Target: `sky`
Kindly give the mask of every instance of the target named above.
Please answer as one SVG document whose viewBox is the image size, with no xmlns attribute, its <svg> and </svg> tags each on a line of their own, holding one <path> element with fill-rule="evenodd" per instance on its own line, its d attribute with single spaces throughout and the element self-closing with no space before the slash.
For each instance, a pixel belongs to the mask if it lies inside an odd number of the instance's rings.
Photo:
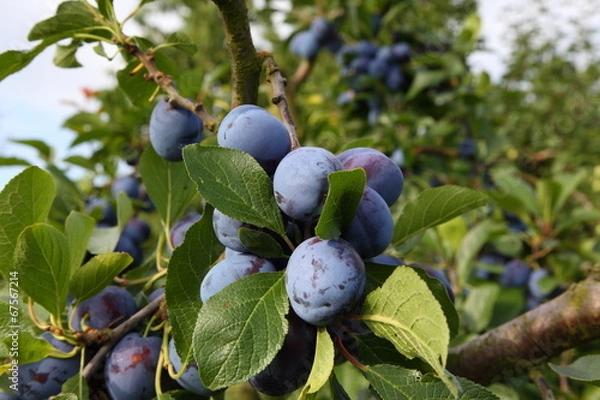
<svg viewBox="0 0 600 400">
<path fill-rule="evenodd" d="M 53 66 L 53 48 L 46 50 L 24 69 L 0 82 L 0 156 L 22 158 L 35 163 L 40 162 L 36 152 L 25 146 L 11 143 L 10 139 L 40 139 L 52 144 L 56 151 L 55 159 L 59 160 L 73 154 L 84 155 L 91 150 L 84 145 L 68 150 L 69 143 L 75 138 L 73 133 L 61 127 L 63 122 L 79 108 L 92 109 L 94 105 L 83 95 L 82 88 L 101 89 L 114 86 L 114 74 L 123 64 L 117 60 L 110 62 L 95 54 L 89 46 L 78 53 L 78 58 L 84 67 L 75 69 L 63 69 Z M 503 73 L 503 59 L 510 53 L 506 40 L 508 20 L 504 11 L 507 7 L 526 7 L 527 2 L 512 0 L 479 0 L 479 9 L 482 20 L 482 35 L 489 51 L 475 53 L 468 62 L 474 71 L 486 70 L 497 80 Z M 32 43 L 27 41 L 27 34 L 35 23 L 54 14 L 60 0 L 0 0 L 0 9 L 11 18 L 4 18 L 0 27 L 0 53 L 9 50 L 26 50 L 32 48 Z M 122 17 L 134 8 L 139 0 L 114 0 L 117 15 Z M 24 167 L 0 167 L 0 188 L 1 188 Z M 177 16 L 162 16 L 154 22 L 171 30 L 176 30 L 178 26 Z M 138 31 L 134 25 L 125 25 L 126 34 L 134 34 Z M 589 1 L 583 0 L 572 0 L 569 4 L 574 8 Z M 76 167 L 72 174 L 77 174 Z"/>
</svg>

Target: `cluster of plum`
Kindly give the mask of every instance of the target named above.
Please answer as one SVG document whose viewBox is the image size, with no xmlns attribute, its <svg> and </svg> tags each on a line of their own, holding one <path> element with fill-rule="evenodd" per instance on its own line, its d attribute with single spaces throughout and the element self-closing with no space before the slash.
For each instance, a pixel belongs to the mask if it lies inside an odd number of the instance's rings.
<svg viewBox="0 0 600 400">
<path fill-rule="evenodd" d="M 114 249 L 117 252 L 125 252 L 131 255 L 133 260 L 130 269 L 141 265 L 144 258 L 142 244 L 150 237 L 151 231 L 150 225 L 142 218 L 134 217 L 127 222 L 123 228 L 118 241 Z M 116 198 L 120 192 L 124 192 L 131 200 L 139 204 L 141 209 L 148 211 L 152 209 L 153 205 L 148 197 L 144 185 L 139 182 L 134 176 L 130 175 L 115 179 L 110 188 L 112 197 Z M 98 197 L 88 199 L 86 206 L 86 212 L 91 215 L 97 217 L 97 228 L 107 228 L 117 226 L 117 214 L 110 200 Z"/>
<path fill-rule="evenodd" d="M 159 365 L 162 340 L 160 336 L 144 335 L 134 331 L 122 337 L 113 348 L 105 360 L 103 380 L 104 389 L 113 400 L 145 399 L 149 400 L 156 397 L 155 376 L 158 368 L 168 367 L 166 363 Z M 20 366 L 20 378 L 17 392 L 14 398 L 7 394 L 7 399 L 30 400 L 46 399 L 59 393 L 63 384 L 78 373 L 80 368 L 80 354 L 76 352 L 74 344 L 45 332 L 41 336 L 60 352 L 65 353 L 62 357 L 50 356 L 36 362 Z M 109 328 L 115 328 L 135 314 L 138 310 L 137 302 L 130 292 L 123 288 L 109 285 L 96 295 L 70 308 L 69 312 L 71 328 L 79 335 L 99 333 Z M 173 389 L 182 388 L 190 392 L 207 397 L 213 393 L 202 385 L 195 363 L 189 363 L 185 371 L 175 380 L 176 384 L 172 380 L 168 383 Z M 171 338 L 168 348 L 168 357 L 175 376 L 182 367 L 182 362 L 175 349 Z M 162 287 L 148 295 L 148 301 L 152 301 L 164 292 Z M 99 347 L 91 343 L 87 348 L 87 360 Z"/>
<path fill-rule="evenodd" d="M 285 283 L 292 308 L 288 315 L 289 331 L 282 348 L 271 364 L 249 381 L 257 390 L 268 395 L 281 395 L 291 392 L 304 384 L 310 371 L 314 349 L 316 326 L 330 326 L 356 310 L 362 298 L 366 280 L 365 260 L 380 255 L 390 244 L 393 231 L 393 219 L 389 208 L 402 193 L 404 179 L 400 168 L 380 151 L 367 148 L 354 148 L 336 155 L 322 148 L 306 146 L 292 149 L 289 135 L 284 125 L 265 109 L 252 105 L 242 105 L 229 112 L 221 122 L 217 135 L 218 146 L 241 150 L 253 156 L 272 179 L 274 195 L 288 229 L 288 238 L 295 248 L 286 250 L 289 257 L 273 259 L 264 258 L 249 251 L 240 236 L 240 228 L 264 230 L 233 218 L 216 209 L 212 221 L 216 236 L 226 248 L 225 257 L 210 269 L 201 283 L 200 296 L 204 303 L 229 284 L 251 274 L 286 269 Z M 328 177 L 332 172 L 362 168 L 366 175 L 366 186 L 354 217 L 338 238 L 325 240 L 316 236 L 314 229 L 323 208 L 329 185 Z M 177 246 L 178 238 L 171 235 L 172 244 Z"/>
</svg>

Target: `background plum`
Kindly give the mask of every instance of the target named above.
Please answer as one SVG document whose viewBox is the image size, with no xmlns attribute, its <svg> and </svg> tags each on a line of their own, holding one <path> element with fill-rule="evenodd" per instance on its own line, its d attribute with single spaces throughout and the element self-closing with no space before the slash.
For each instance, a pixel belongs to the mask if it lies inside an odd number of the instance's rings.
<svg viewBox="0 0 600 400">
<path fill-rule="evenodd" d="M 68 358 L 47 357 L 39 361 L 28 364 L 23 364 L 19 366 L 18 400 L 35 400 L 46 399 L 60 393 L 62 384 L 70 378 L 77 374 L 79 370 L 79 355 Z M 70 352 L 74 347 L 70 344 L 56 338 L 46 331 L 41 336 L 57 349 L 63 352 Z"/>
<path fill-rule="evenodd" d="M 126 289 L 114 286 L 108 286 L 96 295 L 82 302 L 75 307 L 72 318 L 72 326 L 74 330 L 82 331 L 81 320 L 86 316 L 85 326 L 100 330 L 108 327 L 114 328 L 134 314 L 137 310 L 137 306 L 134 298 Z"/>
<path fill-rule="evenodd" d="M 151 114 L 149 127 L 150 141 L 157 154 L 166 160 L 175 162 L 182 161 L 182 148 L 189 144 L 198 143 L 202 140 L 204 127 L 203 122 L 197 115 L 186 109 L 173 107 L 167 100 L 162 100 L 156 104 Z"/>
<path fill-rule="evenodd" d="M 147 400 L 152 399 L 156 396 L 155 383 L 155 377 L 162 340 L 158 337 L 142 337 L 135 331 L 124 336 L 111 351 L 106 361 L 105 367 L 106 389 L 113 400 Z"/>
<path fill-rule="evenodd" d="M 314 237 L 306 240 L 298 245 L 290 257 L 286 271 L 285 284 L 292 307 L 298 316 L 305 321 L 315 325 L 327 325 L 339 319 L 353 308 L 362 296 L 366 280 L 365 265 L 356 250 L 347 242 L 341 239 L 324 240 Z"/>
<path fill-rule="evenodd" d="M 281 162 L 275 172 L 273 179 L 273 184 L 276 200 L 281 210 L 291 218 L 306 221 L 314 220 L 321 213 L 325 195 L 328 189 L 328 182 L 327 177 L 330 173 L 341 170 L 342 166 L 338 159 L 330 152 L 321 148 L 307 146 L 299 148 L 289 153 Z"/>
<path fill-rule="evenodd" d="M 183 241 L 185 237 L 185 234 L 190 227 L 202 217 L 200 214 L 191 214 L 182 218 L 178 221 L 171 227 L 169 236 L 171 243 L 174 248 L 180 245 Z"/>
<path fill-rule="evenodd" d="M 185 371 L 176 381 L 185 389 L 190 392 L 207 397 L 215 393 L 205 387 L 200 378 L 196 362 L 190 362 L 187 366 Z M 182 366 L 182 361 L 176 350 L 173 338 L 171 338 L 169 342 L 168 349 L 169 360 L 173 366 L 175 372 L 178 374 Z"/>
</svg>

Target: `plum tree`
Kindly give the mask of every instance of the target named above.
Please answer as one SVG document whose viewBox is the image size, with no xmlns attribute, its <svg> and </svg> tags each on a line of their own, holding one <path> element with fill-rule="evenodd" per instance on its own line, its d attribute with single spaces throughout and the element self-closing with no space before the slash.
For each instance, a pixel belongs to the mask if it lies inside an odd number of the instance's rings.
<svg viewBox="0 0 600 400">
<path fill-rule="evenodd" d="M 74 330 L 82 331 L 85 326 L 99 330 L 109 327 L 114 328 L 126 320 L 137 311 L 137 306 L 134 298 L 126 289 L 114 286 L 107 286 L 98 294 L 76 305 L 73 311 L 71 323 Z"/>
<path fill-rule="evenodd" d="M 235 254 L 229 256 L 212 267 L 202 281 L 200 288 L 200 299 L 204 302 L 230 284 L 244 277 L 261 272 L 275 272 L 276 268 L 270 261 L 252 254 Z"/>
<path fill-rule="evenodd" d="M 176 380 L 185 390 L 199 395 L 208 397 L 216 393 L 205 387 L 201 380 L 196 362 L 191 362 L 187 364 L 185 371 Z M 168 353 L 169 360 L 173 366 L 175 373 L 179 374 L 180 371 L 183 365 L 182 361 L 176 350 L 174 341 L 172 338 L 169 340 Z"/>
<path fill-rule="evenodd" d="M 187 145 L 195 143 L 199 143 L 202 139 L 204 126 L 203 121 L 195 114 L 186 109 L 176 107 L 167 101 L 164 100 L 157 103 L 152 112 L 150 119 L 149 131 L 151 144 L 157 153 L 165 160 L 175 162 L 182 161 L 182 148 Z"/>
<path fill-rule="evenodd" d="M 142 337 L 136 332 L 131 332 L 124 336 L 113 349 L 107 358 L 105 366 L 106 387 L 109 394 L 113 400 L 127 400 L 131 399 L 148 400 L 156 396 L 154 381 L 161 347 L 161 339 L 157 337 Z"/>
<path fill-rule="evenodd" d="M 298 245 L 290 257 L 286 271 L 285 284 L 292 308 L 300 318 L 309 323 L 320 326 L 327 325 L 341 318 L 355 306 L 362 296 L 366 280 L 365 266 L 360 256 L 350 244 L 342 239 L 323 240 L 313 236 Z"/>
<path fill-rule="evenodd" d="M 388 206 L 382 197 L 374 190 L 370 187 L 366 186 L 357 210 L 354 217 L 347 228 L 342 231 L 341 237 L 350 243 L 359 254 L 364 258 L 368 258 L 373 257 L 383 252 L 390 244 L 392 239 L 394 223 L 391 213 Z"/>
<path fill-rule="evenodd" d="M 291 143 L 289 135 L 282 122 L 263 108 L 253 105 L 242 105 L 234 109 L 223 118 L 217 133 L 218 146 L 238 149 L 250 154 L 255 158 L 268 174 L 272 174 L 283 157 L 290 151 Z"/>
<path fill-rule="evenodd" d="M 342 166 L 338 159 L 330 152 L 321 148 L 307 146 L 296 149 L 284 157 L 275 172 L 273 179 L 273 186 L 277 203 L 283 212 L 290 217 L 302 221 L 310 221 L 315 219 L 320 215 L 328 187 L 327 177 L 330 173 L 341 170 Z"/>
<path fill-rule="evenodd" d="M 33 363 L 20 365 L 20 370 L 18 388 L 18 399 L 29 400 L 33 400 L 46 399 L 60 393 L 62 384 L 70 378 L 77 374 L 79 370 L 79 357 L 76 355 L 66 358 L 48 357 Z M 40 335 L 54 347 L 62 352 L 68 353 L 73 350 L 74 346 L 64 341 L 58 339 L 48 332 L 46 332 Z"/>
<path fill-rule="evenodd" d="M 258 391 L 269 396 L 280 396 L 288 394 L 303 386 L 306 382 L 310 373 L 315 353 L 316 335 L 316 328 L 299 318 L 291 309 L 286 316 L 288 323 L 288 330 L 283 345 L 269 365 L 262 371 L 249 380 L 250 384 Z"/>
</svg>

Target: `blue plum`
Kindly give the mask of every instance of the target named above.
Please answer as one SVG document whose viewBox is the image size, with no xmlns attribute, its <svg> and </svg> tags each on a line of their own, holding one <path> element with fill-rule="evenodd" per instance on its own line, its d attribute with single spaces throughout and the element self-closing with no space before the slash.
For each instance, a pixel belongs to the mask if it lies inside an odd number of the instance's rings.
<svg viewBox="0 0 600 400">
<path fill-rule="evenodd" d="M 530 273 L 527 283 L 528 293 L 534 298 L 539 300 L 543 299 L 547 296 L 549 292 L 540 285 L 540 281 L 549 276 L 550 276 L 550 272 L 546 269 L 540 268 L 536 269 Z"/>
<path fill-rule="evenodd" d="M 393 92 L 398 92 L 404 87 L 405 87 L 407 82 L 404 73 L 400 67 L 395 65 L 390 67 L 385 77 L 385 84 L 388 89 Z"/>
<path fill-rule="evenodd" d="M 272 396 L 282 396 L 290 393 L 301 387 L 306 383 L 312 367 L 315 352 L 316 338 L 316 328 L 300 319 L 291 309 L 289 313 L 286 317 L 288 320 L 288 331 L 281 349 L 277 353 L 272 361 L 265 369 L 255 376 L 251 378 L 249 382 L 258 392 Z"/>
<path fill-rule="evenodd" d="M 313 221 L 320 215 L 329 186 L 327 178 L 330 173 L 341 170 L 342 166 L 337 157 L 328 151 L 321 148 L 305 146 L 294 150 L 284 157 L 275 172 L 273 179 L 273 184 L 276 201 L 282 211 L 291 218 L 303 221 Z"/>
<path fill-rule="evenodd" d="M 250 225 L 229 217 L 218 210 L 215 209 L 213 215 L 213 229 L 218 240 L 227 248 L 240 252 L 246 252 L 247 248 L 243 244 L 239 236 L 239 229 L 243 227 L 250 227 Z"/>
<path fill-rule="evenodd" d="M 262 272 L 275 272 L 276 268 L 271 262 L 263 258 L 250 254 L 234 254 L 215 264 L 208 272 L 205 276 L 201 284 L 200 291 L 200 297 L 203 303 L 230 284 L 247 276 Z"/>
<path fill-rule="evenodd" d="M 86 200 L 86 213 L 94 216 L 98 216 L 97 220 L 98 224 L 101 224 L 107 226 L 113 226 L 117 225 L 117 216 L 115 210 L 110 201 L 104 198 L 98 198 L 94 197 Z"/>
<path fill-rule="evenodd" d="M 151 292 L 148 296 L 148 302 L 151 302 L 158 298 L 159 296 L 163 295 L 165 290 L 164 287 L 160 287 L 162 288 L 158 288 Z"/>
<path fill-rule="evenodd" d="M 137 310 L 137 306 L 134 298 L 126 289 L 114 286 L 108 286 L 99 293 L 92 297 L 83 301 L 74 308 L 72 319 L 72 325 L 73 329 L 80 331 L 82 330 L 81 322 L 84 316 L 88 317 L 84 324 L 92 328 L 100 330 L 108 327 L 113 328 L 126 320 L 134 314 Z"/>
<path fill-rule="evenodd" d="M 380 264 L 394 266 L 405 265 L 404 261 L 394 256 L 387 254 L 380 254 L 376 256 L 365 260 L 366 261 L 368 261 Z"/>
<path fill-rule="evenodd" d="M 182 161 L 182 148 L 187 145 L 191 144 L 198 143 L 202 140 L 204 127 L 203 122 L 197 115 L 186 109 L 175 107 L 165 100 L 156 103 L 151 115 L 149 127 L 150 141 L 157 154 L 165 160 L 175 162 Z"/>
<path fill-rule="evenodd" d="M 398 166 L 394 161 L 378 150 L 366 148 L 354 148 L 338 154 L 338 158 L 341 162 L 344 169 L 348 170 L 356 168 L 364 168 L 367 178 L 367 185 L 373 189 L 384 199 L 388 206 L 394 204 L 402 192 L 404 183 L 404 177 L 402 172 Z"/>
<path fill-rule="evenodd" d="M 336 36 L 336 30 L 335 26 L 324 18 L 319 17 L 312 20 L 309 30 L 315 37 L 319 43 L 324 43 L 333 36 Z"/>
<path fill-rule="evenodd" d="M 79 372 L 79 356 L 76 355 L 69 358 L 63 358 L 47 357 L 39 361 L 28 364 L 19 365 L 18 399 L 23 400 L 36 400 L 45 399 L 60 393 L 62 384 L 67 380 L 75 375 Z M 56 338 L 46 331 L 41 336 L 58 350 L 64 352 L 69 352 L 73 349 L 72 345 Z"/>
<path fill-rule="evenodd" d="M 340 319 L 353 309 L 360 300 L 363 293 L 366 280 L 365 266 L 360 256 L 350 244 L 342 239 L 323 240 L 317 237 L 313 237 L 304 241 L 297 246 L 290 257 L 286 271 L 285 284 L 292 308 L 300 318 L 311 324 L 321 326 L 328 325 Z"/>
<path fill-rule="evenodd" d="M 147 222 L 140 218 L 133 218 L 127 222 L 123 229 L 122 234 L 131 238 L 136 244 L 140 245 L 146 240 L 150 237 L 151 230 L 150 226 Z"/>
<path fill-rule="evenodd" d="M 254 157 L 268 174 L 272 174 L 282 158 L 290 151 L 291 145 L 289 134 L 282 122 L 263 108 L 253 105 L 241 105 L 229 112 L 220 124 L 217 134 L 218 146 L 242 150 Z"/>
<path fill-rule="evenodd" d="M 141 337 L 136 331 L 126 335 L 121 339 L 110 353 L 106 361 L 105 368 L 106 388 L 112 400 L 150 400 L 156 396 L 155 383 L 155 377 L 162 341 L 159 337 Z"/>
<path fill-rule="evenodd" d="M 406 62 L 410 60 L 412 51 L 411 46 L 407 43 L 403 42 L 399 42 L 392 45 L 391 50 L 393 56 L 396 62 L 402 63 Z"/>
<path fill-rule="evenodd" d="M 370 60 L 367 71 L 369 75 L 380 80 L 385 78 L 389 72 L 391 65 L 387 61 L 377 58 L 375 58 Z"/>
<path fill-rule="evenodd" d="M 457 150 L 457 155 L 461 158 L 471 160 L 475 158 L 477 153 L 477 145 L 476 141 L 471 138 L 467 138 L 459 143 Z"/>
<path fill-rule="evenodd" d="M 308 60 L 311 60 L 315 58 L 320 48 L 320 44 L 319 41 L 312 31 L 307 30 L 305 31 L 301 31 L 295 34 L 292 38 L 289 45 L 292 52 L 298 56 Z"/>
<path fill-rule="evenodd" d="M 114 249 L 115 252 L 124 252 L 129 254 L 133 258 L 132 262 L 128 268 L 140 266 L 143 262 L 144 258 L 142 249 L 138 243 L 131 237 L 127 235 L 122 233 Z"/>
<path fill-rule="evenodd" d="M 342 230 L 341 237 L 352 245 L 357 252 L 364 258 L 368 258 L 376 256 L 384 251 L 389 245 L 392 239 L 394 223 L 391 213 L 388 206 L 382 197 L 374 190 L 367 185 L 362 197 L 355 215 L 349 226 Z"/>
<path fill-rule="evenodd" d="M 205 387 L 199 375 L 199 371 L 195 362 L 189 362 L 186 369 L 176 381 L 186 390 L 199 395 L 209 397 L 215 393 Z M 171 337 L 168 347 L 168 354 L 169 360 L 173 366 L 175 372 L 178 374 L 182 366 L 182 361 L 176 350 L 174 341 Z"/>
<path fill-rule="evenodd" d="M 527 285 L 530 275 L 532 271 L 531 267 L 521 260 L 517 259 L 514 259 L 505 264 L 502 273 L 500 277 L 500 284 L 505 287 L 522 287 Z"/>
<path fill-rule="evenodd" d="M 128 175 L 115 179 L 111 186 L 111 194 L 115 199 L 121 191 L 125 193 L 129 198 L 134 199 L 140 199 L 141 192 L 140 189 L 140 184 L 134 176 Z"/>
<path fill-rule="evenodd" d="M 177 247 L 183 242 L 186 233 L 189 228 L 202 217 L 200 214 L 191 214 L 184 217 L 179 220 L 171 227 L 169 237 L 173 248 Z"/>
</svg>

